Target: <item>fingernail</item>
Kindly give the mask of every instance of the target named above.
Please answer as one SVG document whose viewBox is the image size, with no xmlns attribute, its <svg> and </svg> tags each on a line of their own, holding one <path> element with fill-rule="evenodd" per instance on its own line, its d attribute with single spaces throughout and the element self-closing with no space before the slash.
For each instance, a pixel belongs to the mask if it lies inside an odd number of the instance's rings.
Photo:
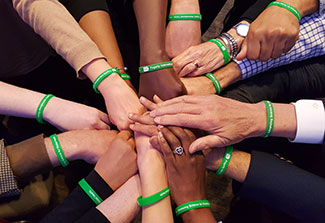
<svg viewBox="0 0 325 223">
<path fill-rule="evenodd" d="M 159 137 L 163 137 L 162 131 L 161 133 L 159 130 L 158 135 Z"/>
<path fill-rule="evenodd" d="M 156 113 L 154 109 L 153 111 L 152 111 L 149 113 L 151 117 L 155 117 Z"/>
<path fill-rule="evenodd" d="M 131 130 L 132 129 L 134 128 L 134 124 L 130 124 L 129 126 Z"/>
<path fill-rule="evenodd" d="M 142 95 L 139 100 L 142 102 L 146 101 L 145 100 L 145 99 Z"/>
<path fill-rule="evenodd" d="M 158 128 L 161 129 L 165 126 L 159 125 L 158 124 Z"/>
<path fill-rule="evenodd" d="M 134 114 L 130 113 L 128 115 L 129 118 L 132 118 Z"/>
<path fill-rule="evenodd" d="M 155 119 L 154 117 L 154 122 L 157 123 L 161 122 L 160 121 L 160 117 L 156 117 Z"/>
</svg>

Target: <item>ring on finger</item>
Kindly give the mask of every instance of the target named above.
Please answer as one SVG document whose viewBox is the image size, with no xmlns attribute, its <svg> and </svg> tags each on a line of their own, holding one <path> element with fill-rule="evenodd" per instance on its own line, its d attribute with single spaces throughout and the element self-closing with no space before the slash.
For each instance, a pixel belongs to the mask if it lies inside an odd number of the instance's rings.
<svg viewBox="0 0 325 223">
<path fill-rule="evenodd" d="M 179 146 L 174 149 L 174 153 L 180 156 L 184 153 L 184 150 L 182 146 Z"/>
<path fill-rule="evenodd" d="M 198 67 L 199 69 L 199 65 L 197 61 L 193 62 L 193 63 L 197 69 Z"/>
</svg>

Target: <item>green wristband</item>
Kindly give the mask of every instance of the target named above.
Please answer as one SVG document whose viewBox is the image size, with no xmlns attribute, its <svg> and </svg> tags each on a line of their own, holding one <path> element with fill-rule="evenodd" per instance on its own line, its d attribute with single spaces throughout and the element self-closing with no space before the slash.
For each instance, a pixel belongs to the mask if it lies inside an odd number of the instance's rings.
<svg viewBox="0 0 325 223">
<path fill-rule="evenodd" d="M 61 146 L 57 136 L 58 135 L 54 134 L 50 136 L 51 141 L 54 148 L 56 154 L 60 163 L 63 167 L 65 167 L 69 165 L 69 161 L 66 158 L 64 154 Z"/>
<path fill-rule="evenodd" d="M 159 201 L 166 197 L 170 194 L 170 191 L 169 186 L 161 191 L 148 197 L 144 198 L 143 199 L 141 195 L 137 200 L 140 207 L 150 205 Z"/>
<path fill-rule="evenodd" d="M 216 90 L 216 94 L 219 95 L 220 95 L 222 89 L 220 83 L 216 77 L 211 73 L 207 73 L 206 76 L 207 77 L 211 80 Z"/>
<path fill-rule="evenodd" d="M 196 201 L 188 202 L 178 206 L 175 210 L 176 216 L 178 216 L 183 213 L 193 209 L 202 208 L 210 208 L 211 206 L 209 201 L 207 200 L 198 200 Z"/>
<path fill-rule="evenodd" d="M 45 108 L 45 107 L 51 98 L 55 96 L 51 94 L 48 94 L 43 98 L 38 106 L 36 113 L 36 119 L 39 123 L 44 124 L 46 123 L 43 120 L 43 112 Z"/>
<path fill-rule="evenodd" d="M 267 8 L 271 6 L 276 6 L 286 9 L 292 13 L 298 20 L 299 21 L 300 21 L 302 16 L 301 15 L 299 11 L 297 9 L 290 5 L 286 3 L 278 1 L 273 1 L 275 2 L 271 2 L 267 7 Z"/>
<path fill-rule="evenodd" d="M 224 174 L 228 166 L 232 155 L 233 149 L 233 147 L 231 146 L 227 146 L 225 152 L 225 154 L 221 163 L 217 171 L 216 170 L 216 174 L 220 176 Z"/>
<path fill-rule="evenodd" d="M 93 88 L 96 93 L 100 94 L 100 93 L 97 88 L 98 88 L 98 85 L 107 77 L 113 73 L 119 73 L 117 74 L 121 75 L 118 69 L 116 68 L 111 68 L 107 70 L 102 73 L 97 77 L 93 83 Z"/>
<path fill-rule="evenodd" d="M 202 19 L 202 15 L 200 14 L 173 14 L 168 16 L 169 21 L 173 21 L 186 20 L 192 20 L 201 21 Z"/>
<path fill-rule="evenodd" d="M 130 75 L 122 73 L 121 72 L 120 76 L 122 79 L 131 80 L 131 79 Z"/>
<path fill-rule="evenodd" d="M 163 62 L 155 64 L 144 66 L 139 67 L 139 71 L 140 75 L 142 73 L 144 73 L 160 70 L 162 69 L 173 68 L 173 63 L 170 61 L 166 61 L 168 62 Z"/>
<path fill-rule="evenodd" d="M 212 39 L 207 42 L 210 42 L 214 43 L 218 46 L 222 53 L 224 57 L 224 65 L 225 65 L 229 62 L 230 58 L 229 52 L 228 51 L 226 47 L 223 42 L 217 39 Z"/>
<path fill-rule="evenodd" d="M 78 184 L 79 184 L 79 185 L 83 190 L 91 199 L 96 205 L 98 205 L 103 201 L 100 197 L 87 182 L 85 179 L 81 179 L 83 180 L 80 180 Z"/>
<path fill-rule="evenodd" d="M 272 103 L 269 101 L 262 101 L 264 102 L 266 106 L 267 120 L 266 129 L 263 135 L 261 136 L 265 138 L 270 136 L 272 133 L 274 125 L 274 111 Z"/>
</svg>

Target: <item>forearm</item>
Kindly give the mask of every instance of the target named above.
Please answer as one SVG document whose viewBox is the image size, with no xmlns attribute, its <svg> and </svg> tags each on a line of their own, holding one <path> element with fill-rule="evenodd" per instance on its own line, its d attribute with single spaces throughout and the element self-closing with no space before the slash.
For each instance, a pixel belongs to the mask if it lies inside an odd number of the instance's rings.
<svg viewBox="0 0 325 223">
<path fill-rule="evenodd" d="M 59 54 L 77 71 L 78 71 L 84 66 L 96 58 L 103 58 L 103 55 L 99 51 L 95 43 L 92 42 L 85 32 L 84 33 L 78 24 L 65 8 L 65 7 L 55 0 L 48 0 L 44 1 L 36 0 L 12 0 L 14 7 L 25 22 L 31 26 L 37 34 L 38 34 L 50 44 L 55 50 Z"/>
<path fill-rule="evenodd" d="M 319 0 L 280 0 L 280 1 L 288 4 L 296 8 L 300 13 L 302 17 L 303 17 L 310 14 L 317 12 L 319 8 Z"/>
<path fill-rule="evenodd" d="M 197 0 L 172 0 L 171 3 L 170 15 L 171 14 L 200 14 L 200 10 L 199 1 Z"/>
<path fill-rule="evenodd" d="M 152 64 L 169 60 L 165 50 L 165 38 L 167 2 L 166 0 L 134 0 L 134 9 L 137 20 L 139 33 L 140 45 L 140 66 L 145 65 Z"/>
<path fill-rule="evenodd" d="M 143 198 L 148 197 L 168 187 L 167 180 L 164 163 L 159 152 L 151 148 L 147 153 L 138 160 L 138 164 L 140 177 L 141 181 L 142 195 Z M 142 208 L 142 222 L 173 222 L 172 211 L 171 209 L 170 196 L 167 197 L 151 205 Z"/>
</svg>

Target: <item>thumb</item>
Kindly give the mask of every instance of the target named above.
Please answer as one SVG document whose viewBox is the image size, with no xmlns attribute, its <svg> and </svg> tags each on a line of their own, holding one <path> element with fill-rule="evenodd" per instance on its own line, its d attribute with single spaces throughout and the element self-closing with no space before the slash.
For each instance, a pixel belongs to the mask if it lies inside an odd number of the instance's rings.
<svg viewBox="0 0 325 223">
<path fill-rule="evenodd" d="M 204 150 L 215 147 L 220 147 L 224 146 L 224 144 L 219 136 L 213 135 L 209 135 L 197 139 L 190 145 L 189 150 L 189 151 L 191 154 L 201 150 Z"/>
<path fill-rule="evenodd" d="M 246 38 L 245 38 L 242 44 L 241 49 L 239 53 L 236 57 L 237 60 L 242 60 L 246 58 L 247 54 L 247 42 Z"/>
</svg>

